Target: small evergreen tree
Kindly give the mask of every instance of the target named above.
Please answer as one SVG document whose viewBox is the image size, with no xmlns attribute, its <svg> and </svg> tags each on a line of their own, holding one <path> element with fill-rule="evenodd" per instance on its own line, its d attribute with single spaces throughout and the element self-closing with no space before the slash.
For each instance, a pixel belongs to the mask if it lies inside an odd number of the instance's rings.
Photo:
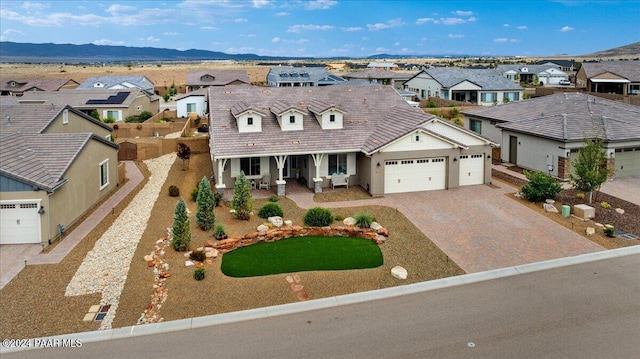
<svg viewBox="0 0 640 359">
<path fill-rule="evenodd" d="M 94 109 L 94 110 L 91 111 L 90 116 L 99 121 L 101 121 L 98 111 Z"/>
<path fill-rule="evenodd" d="M 183 168 L 181 169 L 185 170 L 185 162 L 189 160 L 190 158 L 191 150 L 190 152 L 190 147 L 188 146 L 184 143 L 178 143 L 178 150 L 177 155 L 183 162 Z"/>
<path fill-rule="evenodd" d="M 173 237 L 171 243 L 173 248 L 177 251 L 186 251 L 190 242 L 191 238 L 190 227 L 190 220 L 189 220 L 184 200 L 181 198 L 177 203 L 174 212 L 174 220 L 172 228 L 172 233 Z"/>
<path fill-rule="evenodd" d="M 196 220 L 197 225 L 202 229 L 206 231 L 214 227 L 213 226 L 215 221 L 215 214 L 214 212 L 215 204 L 209 181 L 205 175 L 200 182 L 198 188 L 198 193 L 196 201 L 197 205 Z"/>
<path fill-rule="evenodd" d="M 593 191 L 598 191 L 600 187 L 607 179 L 609 173 L 606 162 L 606 156 L 602 148 L 602 139 L 586 140 L 585 145 L 579 150 L 578 157 L 572 163 L 573 169 L 573 173 L 569 174 L 572 185 L 576 190 L 589 193 L 589 203 L 592 203 L 593 197 Z"/>
<path fill-rule="evenodd" d="M 249 220 L 250 216 L 253 206 L 253 201 L 250 190 L 250 183 L 246 177 L 243 171 L 241 171 L 236 180 L 234 190 L 234 196 L 232 200 L 232 207 L 235 211 L 235 218 L 243 220 Z"/>
</svg>

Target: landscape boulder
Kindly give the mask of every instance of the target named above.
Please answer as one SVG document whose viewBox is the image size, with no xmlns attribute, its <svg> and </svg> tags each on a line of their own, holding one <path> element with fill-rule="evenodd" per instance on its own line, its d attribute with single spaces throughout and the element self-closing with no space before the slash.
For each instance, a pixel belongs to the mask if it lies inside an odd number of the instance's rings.
<svg viewBox="0 0 640 359">
<path fill-rule="evenodd" d="M 352 217 L 348 217 L 343 220 L 343 224 L 349 226 L 353 226 L 357 223 L 355 219 Z"/>
<path fill-rule="evenodd" d="M 407 278 L 408 274 L 406 269 L 400 266 L 396 266 L 391 269 L 391 273 L 393 277 L 403 280 Z"/>
</svg>

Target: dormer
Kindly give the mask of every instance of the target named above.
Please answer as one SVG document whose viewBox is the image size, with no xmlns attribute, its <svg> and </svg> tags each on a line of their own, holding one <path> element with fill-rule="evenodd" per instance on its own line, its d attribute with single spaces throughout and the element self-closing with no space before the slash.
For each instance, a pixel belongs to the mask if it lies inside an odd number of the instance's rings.
<svg viewBox="0 0 640 359">
<path fill-rule="evenodd" d="M 212 82 L 216 79 L 215 78 L 213 75 L 209 74 L 206 74 L 202 76 L 201 75 L 200 80 L 203 82 Z"/>
<path fill-rule="evenodd" d="M 520 70 L 520 72 L 524 73 L 528 73 L 529 71 L 530 70 L 526 67 L 522 67 Z"/>
<path fill-rule="evenodd" d="M 231 109 L 231 113 L 235 118 L 237 123 L 238 131 L 242 133 L 255 132 L 261 132 L 262 124 L 262 119 L 267 115 L 260 111 L 255 108 L 250 106 L 244 101 L 240 101 L 234 105 Z"/>
<path fill-rule="evenodd" d="M 308 109 L 315 115 L 316 119 L 320 125 L 323 130 L 332 129 L 343 129 L 343 116 L 347 113 L 336 106 L 319 100 L 313 100 L 308 104 Z"/>
<path fill-rule="evenodd" d="M 97 82 L 93 84 L 93 87 L 98 88 L 104 88 L 105 86 L 105 84 L 100 82 Z"/>
<path fill-rule="evenodd" d="M 283 101 L 277 100 L 271 107 L 271 111 L 276 117 L 280 126 L 282 131 L 294 131 L 303 130 L 303 121 L 304 111 L 294 105 L 291 105 Z"/>
</svg>

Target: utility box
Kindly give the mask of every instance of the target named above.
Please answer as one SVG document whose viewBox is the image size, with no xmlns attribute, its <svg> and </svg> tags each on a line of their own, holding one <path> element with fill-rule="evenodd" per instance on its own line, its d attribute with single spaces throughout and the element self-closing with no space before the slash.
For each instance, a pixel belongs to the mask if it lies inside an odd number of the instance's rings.
<svg viewBox="0 0 640 359">
<path fill-rule="evenodd" d="M 584 204 L 580 204 L 578 205 L 574 205 L 573 210 L 575 216 L 582 219 L 590 219 L 595 217 L 595 208 Z"/>
<path fill-rule="evenodd" d="M 564 217 L 568 217 L 570 216 L 571 208 L 569 205 L 563 205 L 562 208 L 562 216 Z"/>
</svg>

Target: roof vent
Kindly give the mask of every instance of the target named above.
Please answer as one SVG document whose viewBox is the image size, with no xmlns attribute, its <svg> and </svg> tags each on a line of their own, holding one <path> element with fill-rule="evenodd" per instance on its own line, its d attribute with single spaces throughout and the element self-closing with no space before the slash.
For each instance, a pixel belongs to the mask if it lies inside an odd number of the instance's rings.
<svg viewBox="0 0 640 359">
<path fill-rule="evenodd" d="M 8 116 L 6 118 L 9 125 L 11 125 L 11 118 L 12 117 Z"/>
</svg>

